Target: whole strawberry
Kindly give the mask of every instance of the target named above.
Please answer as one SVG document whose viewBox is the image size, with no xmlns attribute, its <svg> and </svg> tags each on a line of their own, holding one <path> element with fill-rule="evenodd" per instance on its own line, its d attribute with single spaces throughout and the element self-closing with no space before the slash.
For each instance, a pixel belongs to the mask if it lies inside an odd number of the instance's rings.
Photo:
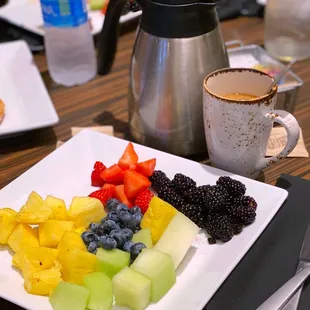
<svg viewBox="0 0 310 310">
<path fill-rule="evenodd" d="M 140 207 L 142 214 L 145 214 L 149 206 L 149 204 L 154 195 L 149 189 L 147 189 L 145 190 L 139 194 L 135 200 L 135 205 L 139 207 Z"/>
</svg>

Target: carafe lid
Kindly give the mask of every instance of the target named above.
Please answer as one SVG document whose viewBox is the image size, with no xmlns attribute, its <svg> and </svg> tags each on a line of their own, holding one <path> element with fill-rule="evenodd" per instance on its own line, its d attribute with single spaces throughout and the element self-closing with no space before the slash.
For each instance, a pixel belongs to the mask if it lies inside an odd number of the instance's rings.
<svg viewBox="0 0 310 310">
<path fill-rule="evenodd" d="M 197 36 L 205 34 L 213 30 L 218 25 L 218 20 L 215 8 L 217 1 L 213 0 L 205 0 L 201 1 L 197 0 L 143 0 L 143 13 L 141 19 L 141 29 L 150 34 L 158 37 L 171 38 L 185 38 Z"/>
</svg>

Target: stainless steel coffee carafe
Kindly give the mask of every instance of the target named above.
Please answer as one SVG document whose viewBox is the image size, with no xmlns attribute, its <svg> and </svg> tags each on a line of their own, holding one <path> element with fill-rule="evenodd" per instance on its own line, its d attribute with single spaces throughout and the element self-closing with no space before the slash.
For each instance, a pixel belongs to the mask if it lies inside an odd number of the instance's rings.
<svg viewBox="0 0 310 310">
<path fill-rule="evenodd" d="M 224 43 L 220 31 L 214 2 L 199 2 L 188 0 L 142 0 L 141 5 L 143 10 L 141 20 L 132 55 L 128 96 L 129 122 L 131 134 L 137 142 L 155 148 L 178 155 L 185 156 L 205 151 L 206 147 L 203 119 L 202 86 L 204 77 L 214 70 L 229 66 L 229 63 Z M 121 12 L 126 0 L 110 0 L 99 41 L 98 68 L 99 74 L 105 74 L 110 71 L 113 61 L 116 48 L 117 36 L 117 29 Z"/>
</svg>

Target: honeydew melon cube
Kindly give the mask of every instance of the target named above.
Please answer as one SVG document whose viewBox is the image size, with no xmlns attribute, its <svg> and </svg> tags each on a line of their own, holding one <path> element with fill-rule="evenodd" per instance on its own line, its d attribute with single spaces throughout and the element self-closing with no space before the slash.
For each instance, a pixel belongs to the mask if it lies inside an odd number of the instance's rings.
<svg viewBox="0 0 310 310">
<path fill-rule="evenodd" d="M 200 228 L 184 215 L 179 212 L 172 218 L 166 229 L 157 243 L 154 247 L 155 250 L 168 254 L 173 260 L 175 269 L 176 269 L 186 254 L 191 245 L 192 242 L 199 232 Z"/>
<path fill-rule="evenodd" d="M 133 237 L 132 241 L 135 243 L 141 242 L 142 243 L 148 248 L 152 248 L 153 244 L 152 241 L 152 237 L 150 229 L 146 228 L 144 229 L 143 229 L 134 234 Z"/>
<path fill-rule="evenodd" d="M 84 277 L 84 284 L 90 291 L 90 295 L 87 306 L 87 309 L 92 310 L 109 310 L 112 308 L 113 300 L 112 282 L 110 278 L 105 274 L 101 272 L 94 272 Z"/>
<path fill-rule="evenodd" d="M 103 272 L 105 273 L 112 279 L 114 275 L 121 271 L 124 267 L 129 266 L 130 262 L 130 253 L 117 249 L 109 250 L 105 250 L 101 248 L 97 250 L 96 256 L 97 258 L 96 271 Z"/>
<path fill-rule="evenodd" d="M 145 276 L 139 273 L 128 267 L 125 267 L 124 269 L 114 276 L 112 281 L 113 285 L 113 290 L 116 304 L 119 306 L 131 308 L 129 309 L 133 310 L 143 310 L 150 303 L 151 295 L 151 280 Z"/>
<path fill-rule="evenodd" d="M 176 280 L 176 275 L 173 262 L 170 256 L 167 254 L 150 249 L 145 248 L 142 252 L 137 258 L 131 266 L 131 270 L 132 269 L 146 276 L 150 279 L 152 283 L 151 294 L 151 301 L 158 302 L 171 288 L 175 284 Z"/>
<path fill-rule="evenodd" d="M 90 292 L 88 288 L 78 285 L 65 282 L 60 282 L 50 295 L 49 300 L 54 310 L 85 310 L 87 306 L 88 301 L 90 294 Z"/>
</svg>

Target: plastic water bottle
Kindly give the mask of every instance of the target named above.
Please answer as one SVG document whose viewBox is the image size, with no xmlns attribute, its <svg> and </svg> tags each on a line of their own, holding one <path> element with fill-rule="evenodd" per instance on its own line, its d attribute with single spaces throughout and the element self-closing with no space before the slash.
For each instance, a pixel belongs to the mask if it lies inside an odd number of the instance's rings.
<svg viewBox="0 0 310 310">
<path fill-rule="evenodd" d="M 41 0 L 41 5 L 45 30 L 45 48 L 47 56 L 48 69 L 52 78 L 56 83 L 68 86 L 83 84 L 93 78 L 96 74 L 97 69 L 96 58 L 93 39 L 91 34 L 90 27 L 88 20 L 86 0 Z"/>
</svg>

